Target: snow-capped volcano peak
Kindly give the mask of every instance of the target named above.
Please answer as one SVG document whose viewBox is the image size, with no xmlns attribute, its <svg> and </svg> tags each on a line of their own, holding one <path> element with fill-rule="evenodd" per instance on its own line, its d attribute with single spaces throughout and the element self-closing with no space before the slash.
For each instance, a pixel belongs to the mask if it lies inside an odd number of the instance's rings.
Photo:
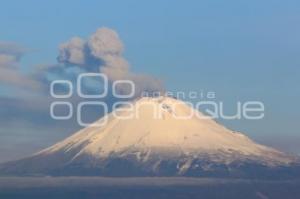
<svg viewBox="0 0 300 199">
<path fill-rule="evenodd" d="M 241 133 L 231 131 L 213 120 L 206 117 L 201 113 L 182 101 L 167 97 L 159 97 L 157 98 L 142 98 L 130 104 L 120 107 L 94 123 L 90 126 L 79 131 L 68 138 L 28 158 L 21 160 L 0 165 L 0 173 L 25 174 L 66 175 L 90 175 L 113 176 L 193 176 L 242 177 L 268 177 L 276 175 L 281 176 L 287 174 L 286 168 L 296 169 L 293 175 L 300 170 L 294 158 L 286 155 L 276 150 L 256 143 Z"/>
<path fill-rule="evenodd" d="M 99 159 L 106 158 L 113 154 L 123 156 L 133 153 L 139 158 L 143 158 L 144 162 L 150 155 L 157 154 L 167 157 L 196 157 L 204 155 L 208 155 L 213 161 L 230 163 L 240 158 L 259 159 L 266 164 L 288 164 L 291 160 L 281 153 L 275 150 L 255 143 L 247 137 L 240 133 L 232 131 L 224 127 L 213 120 L 207 118 L 200 112 L 194 109 L 182 101 L 167 97 L 150 98 L 145 97 L 136 101 L 131 105 L 121 107 L 100 120 L 95 122 L 92 126 L 84 129 L 63 141 L 39 153 L 43 155 L 60 151 L 66 152 L 77 151 L 72 160 L 73 161 L 87 155 L 94 158 Z M 104 123 L 104 119 L 106 124 L 100 127 L 96 127 Z M 144 153 L 144 157 L 140 156 Z"/>
</svg>

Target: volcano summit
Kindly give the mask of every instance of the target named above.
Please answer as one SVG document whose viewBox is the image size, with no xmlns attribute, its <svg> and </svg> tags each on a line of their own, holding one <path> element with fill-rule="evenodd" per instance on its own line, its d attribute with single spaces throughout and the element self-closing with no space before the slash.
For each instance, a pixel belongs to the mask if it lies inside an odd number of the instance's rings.
<svg viewBox="0 0 300 199">
<path fill-rule="evenodd" d="M 243 134 L 229 130 L 211 119 L 201 119 L 195 116 L 189 117 L 191 111 L 195 111 L 199 115 L 205 116 L 198 111 L 193 109 L 182 101 L 167 97 L 145 98 L 134 101 L 131 107 L 121 107 L 97 121 L 89 127 L 83 129 L 62 141 L 27 158 L 10 162 L 0 165 L 0 174 L 11 175 L 21 175 L 86 176 L 189 176 L 198 177 L 202 176 L 211 177 L 243 177 L 258 178 L 291 177 L 299 174 L 299 161 L 295 158 L 276 150 L 256 143 Z M 154 117 L 158 112 L 162 116 L 158 118 Z M 105 125 L 99 125 L 105 120 Z M 134 115 L 139 117 L 129 117 Z"/>
</svg>

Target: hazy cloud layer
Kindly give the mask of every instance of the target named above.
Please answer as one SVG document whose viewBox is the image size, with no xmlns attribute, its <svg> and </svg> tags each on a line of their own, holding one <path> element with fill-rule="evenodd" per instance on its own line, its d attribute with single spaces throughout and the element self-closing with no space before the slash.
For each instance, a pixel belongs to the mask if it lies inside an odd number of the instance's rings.
<svg viewBox="0 0 300 199">
<path fill-rule="evenodd" d="M 16 44 L 7 42 L 0 42 L 0 81 L 1 83 L 6 85 L 7 86 L 12 86 L 17 88 L 28 89 L 38 89 L 40 85 L 39 84 L 38 82 L 31 78 L 25 75 L 20 72 L 20 60 L 26 51 L 26 49 Z"/>
</svg>

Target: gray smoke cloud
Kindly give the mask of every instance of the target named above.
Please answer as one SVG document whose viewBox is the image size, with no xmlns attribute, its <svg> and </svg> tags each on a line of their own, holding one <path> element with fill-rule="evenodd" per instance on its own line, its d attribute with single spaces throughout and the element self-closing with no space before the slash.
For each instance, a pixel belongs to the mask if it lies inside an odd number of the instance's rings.
<svg viewBox="0 0 300 199">
<path fill-rule="evenodd" d="M 58 61 L 66 66 L 73 65 L 83 68 L 87 71 L 98 72 L 105 74 L 111 82 L 118 80 L 130 80 L 134 82 L 136 89 L 135 95 L 138 96 L 144 91 L 149 92 L 165 92 L 161 81 L 153 77 L 146 75 L 134 73 L 130 71 L 130 66 L 126 59 L 123 56 L 124 47 L 122 42 L 117 33 L 111 29 L 103 27 L 99 29 L 86 40 L 78 37 L 74 37 L 59 46 L 59 52 Z M 128 85 L 121 86 L 122 84 L 117 88 L 120 93 L 128 93 Z"/>
<path fill-rule="evenodd" d="M 60 52 L 59 54 L 58 61 L 64 63 L 79 65 L 84 65 L 85 63 L 85 55 L 84 51 L 85 47 L 85 41 L 78 37 L 73 37 L 71 40 L 65 43 L 61 44 L 59 48 Z"/>
</svg>

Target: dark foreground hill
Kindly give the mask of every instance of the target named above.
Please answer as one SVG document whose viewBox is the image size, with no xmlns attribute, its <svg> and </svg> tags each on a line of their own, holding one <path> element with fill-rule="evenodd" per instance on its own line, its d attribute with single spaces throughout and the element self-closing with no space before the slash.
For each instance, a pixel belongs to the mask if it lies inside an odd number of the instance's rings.
<svg viewBox="0 0 300 199">
<path fill-rule="evenodd" d="M 0 199 L 34 199 L 38 198 L 49 199 L 138 199 L 169 199 L 194 199 L 198 198 L 209 199 L 299 199 L 300 193 L 300 180 L 278 181 L 247 180 L 245 179 L 224 179 L 202 178 L 114 178 L 92 177 L 39 177 L 35 178 L 29 177 L 21 177 L 17 178 L 7 177 L 2 177 L 0 180 Z"/>
</svg>

